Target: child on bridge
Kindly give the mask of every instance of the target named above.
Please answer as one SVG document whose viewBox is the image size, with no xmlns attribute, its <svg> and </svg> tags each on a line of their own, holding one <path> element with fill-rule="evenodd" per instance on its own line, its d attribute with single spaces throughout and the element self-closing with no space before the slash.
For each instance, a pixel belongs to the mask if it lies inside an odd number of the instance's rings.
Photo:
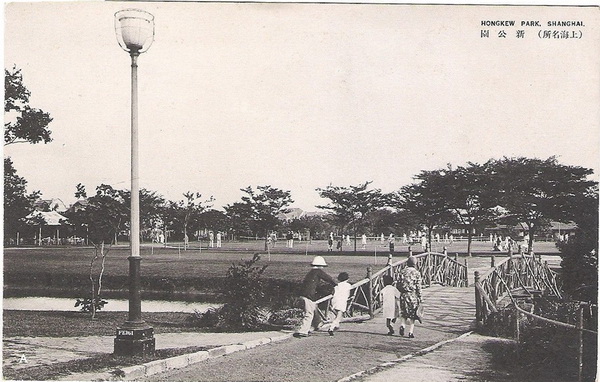
<svg viewBox="0 0 600 382">
<path fill-rule="evenodd" d="M 384 275 L 383 278 L 384 287 L 381 292 L 382 300 L 383 315 L 386 319 L 386 323 L 388 330 L 388 335 L 394 335 L 394 329 L 392 324 L 396 322 L 396 318 L 398 315 L 398 301 L 400 297 L 400 293 L 398 289 L 393 285 L 394 279 L 388 275 Z"/>
<path fill-rule="evenodd" d="M 337 278 L 339 282 L 334 288 L 334 292 L 331 304 L 334 311 L 336 315 L 330 326 L 328 330 L 329 335 L 332 336 L 334 335 L 334 330 L 339 329 L 341 320 L 343 315 L 347 308 L 347 303 L 350 296 L 351 284 L 348 282 L 349 276 L 347 272 L 341 272 Z"/>
</svg>

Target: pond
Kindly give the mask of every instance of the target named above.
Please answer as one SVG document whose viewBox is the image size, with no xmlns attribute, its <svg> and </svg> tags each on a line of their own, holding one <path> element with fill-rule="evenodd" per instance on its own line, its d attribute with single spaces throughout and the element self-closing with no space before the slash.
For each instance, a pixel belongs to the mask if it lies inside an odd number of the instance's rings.
<svg viewBox="0 0 600 382">
<path fill-rule="evenodd" d="M 3 299 L 3 309 L 10 310 L 32 310 L 55 311 L 79 311 L 79 307 L 75 307 L 76 298 L 31 297 L 11 297 Z M 218 307 L 222 304 L 214 303 L 206 303 L 158 300 L 142 300 L 142 312 L 177 312 L 192 313 L 195 311 L 203 312 L 212 307 Z M 107 303 L 102 309 L 102 311 L 129 311 L 129 304 L 128 300 L 122 299 L 106 299 Z"/>
</svg>

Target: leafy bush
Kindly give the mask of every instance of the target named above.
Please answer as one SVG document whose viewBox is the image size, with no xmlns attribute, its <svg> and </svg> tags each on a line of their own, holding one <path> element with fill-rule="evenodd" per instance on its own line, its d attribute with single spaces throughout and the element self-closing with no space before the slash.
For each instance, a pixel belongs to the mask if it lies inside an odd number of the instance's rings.
<svg viewBox="0 0 600 382">
<path fill-rule="evenodd" d="M 268 323 L 275 326 L 290 327 L 297 326 L 300 322 L 303 316 L 303 309 L 295 308 L 290 308 L 281 310 L 273 311 L 269 317 Z"/>
<path fill-rule="evenodd" d="M 255 264 L 260 260 L 260 256 L 257 252 L 252 259 L 232 264 L 228 270 L 222 289 L 225 302 L 223 306 L 217 309 L 210 309 L 203 313 L 196 312 L 192 318 L 194 325 L 227 330 L 257 330 L 265 327 L 271 314 L 265 306 L 264 284 L 261 277 L 268 265 L 259 266 Z"/>
<path fill-rule="evenodd" d="M 484 330 L 486 334 L 504 337 L 514 337 L 516 321 L 516 315 L 519 314 L 519 323 L 520 335 L 518 349 L 514 362 L 519 368 L 524 377 L 538 375 L 542 373 L 552 379 L 568 380 L 577 378 L 578 336 L 577 330 L 557 326 L 519 313 L 510 306 L 492 315 L 486 324 Z M 575 325 L 577 321 L 579 302 L 567 300 L 552 299 L 547 297 L 534 298 L 534 314 L 557 321 Z M 583 371 L 584 381 L 594 381 L 596 374 L 597 337 L 591 334 L 584 333 L 584 367 Z M 584 327 L 594 330 L 598 327 L 596 308 L 593 312 L 585 308 L 584 313 Z"/>
<path fill-rule="evenodd" d="M 204 312 L 202 312 L 195 310 L 193 314 L 188 318 L 188 321 L 192 327 L 216 327 L 219 322 L 219 308 L 210 308 Z"/>
<path fill-rule="evenodd" d="M 556 244 L 561 253 L 562 262 L 561 262 L 563 286 L 566 292 L 578 300 L 598 303 L 598 275 L 599 231 L 598 210 L 599 206 L 597 186 L 587 195 L 576 196 L 577 202 L 573 208 L 574 220 L 577 225 L 574 235 L 570 236 L 568 241 L 561 241 Z"/>
<path fill-rule="evenodd" d="M 102 309 L 108 302 L 102 298 L 98 297 L 94 299 L 87 297 L 89 298 L 79 298 L 76 300 L 75 307 L 81 306 L 80 311 L 84 312 L 89 313 L 93 311 L 98 311 Z M 95 304 L 95 309 L 93 308 Z"/>
<path fill-rule="evenodd" d="M 256 253 L 252 259 L 232 264 L 228 269 L 224 285 L 223 292 L 225 303 L 220 312 L 221 319 L 220 326 L 235 329 L 255 329 L 265 322 L 267 317 L 265 310 L 261 305 L 265 296 L 264 289 L 264 284 L 261 277 L 268 265 L 258 266 L 256 264 L 260 259 L 260 254 Z"/>
</svg>

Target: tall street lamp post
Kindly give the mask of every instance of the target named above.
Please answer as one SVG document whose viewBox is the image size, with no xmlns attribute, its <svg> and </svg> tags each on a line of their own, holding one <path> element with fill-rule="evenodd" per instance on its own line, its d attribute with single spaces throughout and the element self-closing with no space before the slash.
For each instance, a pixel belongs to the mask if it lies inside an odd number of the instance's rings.
<svg viewBox="0 0 600 382">
<path fill-rule="evenodd" d="M 127 9 L 115 13 L 115 29 L 119 45 L 131 56 L 131 212 L 130 235 L 129 278 L 129 311 L 128 320 L 118 328 L 114 342 L 114 355 L 145 355 L 153 353 L 155 349 L 155 339 L 153 335 L 153 328 L 146 324 L 141 315 L 140 268 L 141 259 L 140 252 L 139 227 L 140 222 L 139 211 L 139 177 L 138 154 L 138 106 L 137 83 L 137 60 L 140 54 L 148 50 L 154 39 L 154 16 L 144 11 L 133 9 Z"/>
</svg>

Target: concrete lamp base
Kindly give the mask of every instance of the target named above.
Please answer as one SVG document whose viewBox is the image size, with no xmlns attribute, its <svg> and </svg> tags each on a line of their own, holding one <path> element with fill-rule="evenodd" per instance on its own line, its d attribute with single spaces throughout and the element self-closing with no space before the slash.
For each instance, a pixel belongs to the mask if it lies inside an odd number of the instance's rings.
<svg viewBox="0 0 600 382">
<path fill-rule="evenodd" d="M 139 327 L 133 328 L 124 325 L 121 327 L 117 328 L 116 337 L 114 340 L 114 355 L 119 356 L 145 356 L 152 355 L 155 350 L 155 339 L 153 335 L 153 328 L 147 326 L 140 328 Z"/>
</svg>

